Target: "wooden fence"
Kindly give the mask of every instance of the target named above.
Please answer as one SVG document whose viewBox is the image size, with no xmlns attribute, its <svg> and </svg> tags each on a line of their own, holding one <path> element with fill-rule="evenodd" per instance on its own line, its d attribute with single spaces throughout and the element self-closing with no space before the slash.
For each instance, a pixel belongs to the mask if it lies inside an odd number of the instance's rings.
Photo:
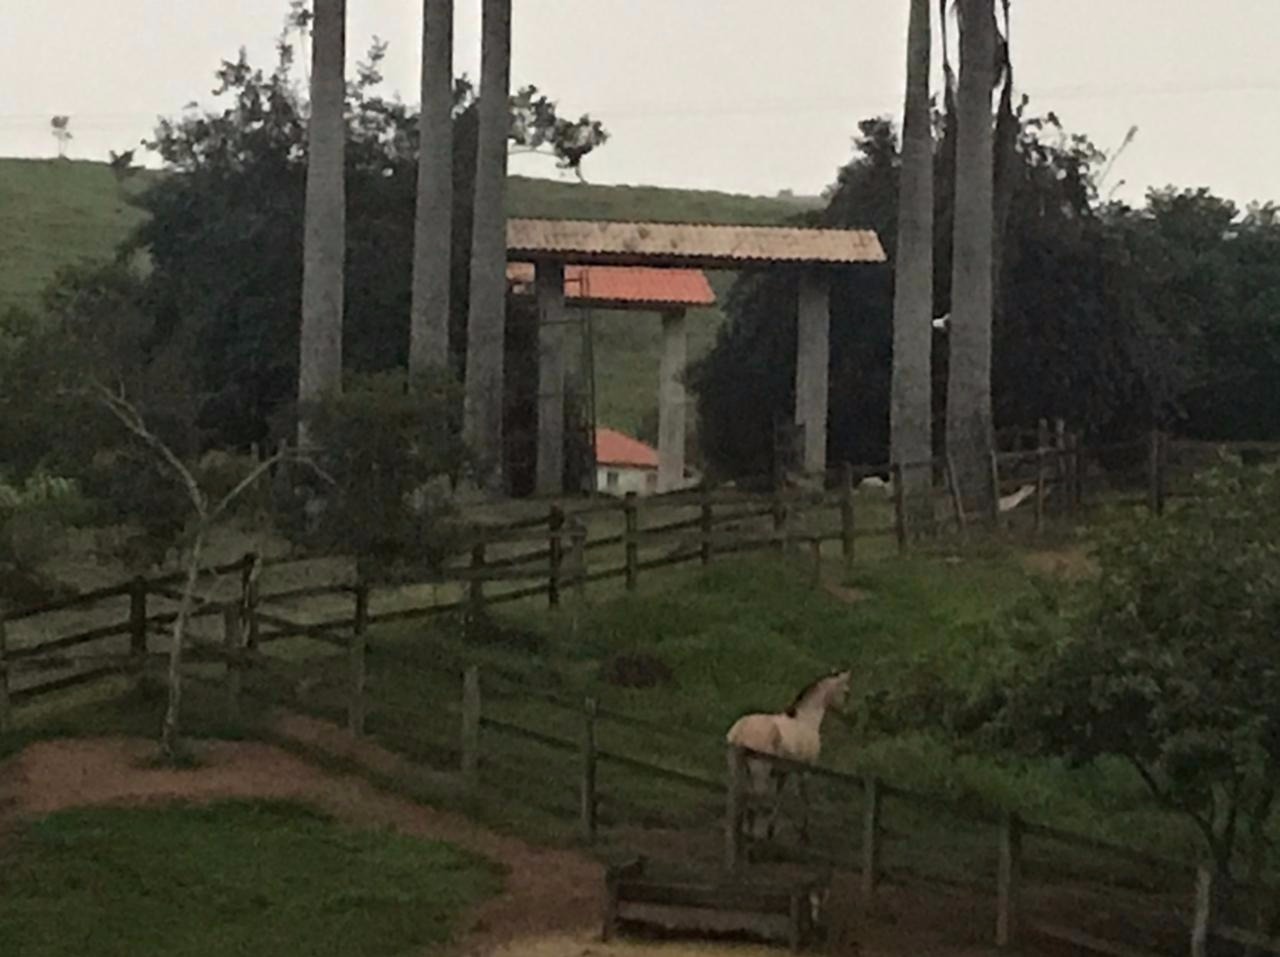
<svg viewBox="0 0 1280 957">
<path fill-rule="evenodd" d="M 628 590 L 636 589 L 643 574 L 663 567 L 711 563 L 715 556 L 751 550 L 806 551 L 816 580 L 821 573 L 824 547 L 834 545 L 847 568 L 853 564 L 862 540 L 891 540 L 902 553 L 916 540 L 952 530 L 963 535 L 975 522 L 1004 525 L 1023 520 L 1034 535 L 1042 532 L 1053 514 L 1071 517 L 1093 503 L 1144 505 L 1153 513 L 1162 515 L 1167 500 L 1186 493 L 1170 487 L 1171 480 L 1219 447 L 1254 455 L 1280 456 L 1280 443 L 1179 443 L 1156 431 L 1141 441 L 1085 448 L 1060 425 L 1052 431 L 1043 421 L 1031 446 L 992 454 L 991 478 L 999 495 L 1030 491 L 1030 504 L 982 518 L 973 515 L 947 458 L 872 467 L 844 466 L 827 474 L 822 489 L 780 490 L 765 494 L 705 488 L 642 499 L 635 497 L 547 504 L 544 512 L 502 525 L 472 527 L 469 546 L 416 583 L 451 587 L 460 594 L 426 604 L 394 602 L 348 575 L 344 581 L 262 591 L 263 574 L 287 578 L 290 560 L 262 561 L 253 556 L 205 570 L 204 579 L 227 579 L 232 594 L 199 602 L 195 617 L 221 617 L 230 603 L 246 623 L 245 647 L 253 652 L 261 642 L 299 635 L 338 643 L 360 614 L 371 624 L 408 620 L 542 596 L 555 608 L 568 590 L 580 594 L 591 584 L 620 579 Z M 13 706 L 44 695 L 142 667 L 151 652 L 149 640 L 174 622 L 182 577 L 176 574 L 130 581 L 0 616 L 0 728 L 7 726 Z M 327 598 L 351 601 L 349 616 L 305 623 L 269 607 Z M 904 504 L 904 473 L 930 469 L 935 495 L 932 516 L 921 521 Z M 877 475 L 889 475 L 882 506 L 871 496 L 854 493 L 861 479 Z M 46 620 L 71 612 L 92 619 L 92 626 L 77 630 L 45 625 Z M 39 633 L 37 640 L 17 640 L 13 625 Z M 603 516 L 619 521 L 617 530 L 593 528 Z M 646 525 L 641 519 L 674 514 L 679 517 Z M 19 673 L 45 675 L 44 680 L 18 681 Z M 392 607 L 371 611 L 371 602 Z"/>
<path fill-rule="evenodd" d="M 840 468 L 820 491 L 762 494 L 706 489 L 646 499 L 548 505 L 544 514 L 473 531 L 471 547 L 424 582 L 457 587 L 445 602 L 404 603 L 358 579 L 268 590 L 262 586 L 266 573 L 286 571 L 293 563 L 252 556 L 205 570 L 223 593 L 199 599 L 193 616 L 221 623 L 221 636 L 192 642 L 193 663 L 221 662 L 228 712 L 239 713 L 247 673 L 274 665 L 261 646 L 284 638 L 305 637 L 340 647 L 346 658 L 346 722 L 352 734 L 364 734 L 371 703 L 367 687 L 368 634 L 371 626 L 540 596 L 556 607 L 568 592 L 580 593 L 588 584 L 616 578 L 634 590 L 646 571 L 688 563 L 710 564 L 716 556 L 750 549 L 807 550 L 819 575 L 824 544 L 837 543 L 843 562 L 853 563 L 859 540 L 888 537 L 903 551 L 918 534 L 949 528 L 964 531 L 972 522 L 949 462 L 935 461 L 874 469 Z M 173 623 L 182 576 L 141 578 L 8 615 L 9 627 L 65 612 L 107 608 L 91 628 L 18 644 L 0 617 L 0 730 L 8 726 L 14 705 L 113 674 L 135 674 L 159 654 L 149 640 Z M 554 735 L 484 712 L 480 671 L 471 665 L 462 676 L 457 773 L 477 787 L 485 733 L 505 734 L 578 756 L 578 826 L 587 841 L 599 836 L 601 802 L 610 799 L 598 769 L 608 764 L 724 798 L 724 863 L 740 861 L 741 789 L 726 781 L 599 746 L 598 729 L 602 722 L 670 732 L 595 701 L 567 701 L 530 688 L 526 692 L 581 717 L 579 739 Z M 1033 484 L 1032 527 L 1041 531 L 1054 507 L 1066 515 L 1086 506 L 1091 496 L 1146 506 L 1159 515 L 1170 495 L 1171 461 L 1200 455 L 1217 444 L 1173 442 L 1158 433 L 1141 442 L 1085 450 L 1069 437 L 1049 442 L 1042 429 L 1034 448 L 999 453 L 992 458 L 992 479 L 999 491 Z M 1123 950 L 1077 930 L 1044 925 L 1018 908 L 1025 896 L 1024 849 L 1027 840 L 1054 841 L 1189 874 L 1187 865 L 1024 820 L 1011 813 L 974 822 L 997 827 L 997 871 L 988 890 L 996 899 L 995 940 L 1008 944 L 1025 928 L 1116 954 Z M 837 863 L 862 871 L 862 890 L 869 895 L 892 873 L 883 867 L 887 832 L 882 824 L 887 802 L 939 807 L 973 817 L 963 808 L 871 778 L 816 768 L 809 773 L 859 793 L 864 807 L 861 858 Z M 942 505 L 926 528 L 912 521 L 903 505 L 903 472 L 929 467 L 943 491 Z M 860 477 L 888 472 L 887 519 L 866 521 L 867 498 L 854 492 Z M 1280 945 L 1235 928 L 1205 929 L 1201 916 L 1196 940 L 1215 938 L 1280 952 Z M 1100 462 L 1125 457 L 1140 464 L 1120 487 L 1099 488 Z M 307 622 L 279 608 L 318 598 L 350 610 Z M 592 534 L 591 516 L 610 513 L 621 520 L 621 530 Z M 1209 891 L 1203 874 L 1194 892 L 1194 913 L 1205 914 Z M 64 672 L 49 680 L 21 683 L 14 678 L 24 670 Z M 646 526 L 641 519 L 671 509 L 689 514 Z M 1280 453 L 1280 446 L 1249 444 L 1262 455 Z M 616 564 L 592 559 L 612 550 L 622 557 Z M 124 643 L 125 647 L 100 650 L 104 642 Z"/>
</svg>

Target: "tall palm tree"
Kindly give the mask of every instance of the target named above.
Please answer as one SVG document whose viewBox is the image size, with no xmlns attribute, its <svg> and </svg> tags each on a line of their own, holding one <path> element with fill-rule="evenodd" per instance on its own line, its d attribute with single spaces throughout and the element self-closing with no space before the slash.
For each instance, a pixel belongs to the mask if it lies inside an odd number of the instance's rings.
<svg viewBox="0 0 1280 957">
<path fill-rule="evenodd" d="M 928 462 L 932 457 L 931 370 L 933 283 L 933 144 L 930 107 L 931 25 L 931 0 L 912 0 L 908 36 L 907 76 L 904 112 L 893 323 L 893 361 L 890 418 L 891 434 L 891 458 L 895 463 Z M 931 468 L 910 468 L 903 471 L 906 500 L 913 515 L 930 518 Z"/>
<path fill-rule="evenodd" d="M 476 166 L 464 402 L 464 439 L 479 463 L 481 484 L 496 492 L 502 485 L 503 383 L 506 282 L 506 227 L 505 204 L 509 113 L 512 0 L 483 0 L 481 81 L 479 104 L 479 133 Z"/>
<path fill-rule="evenodd" d="M 452 61 L 454 0 L 424 0 L 419 163 L 414 248 L 409 359 L 411 379 L 430 369 L 448 366 L 453 175 L 452 94 Z"/>
<path fill-rule="evenodd" d="M 315 0 L 312 49 L 313 57 L 305 205 L 304 254 L 298 396 L 301 403 L 341 390 L 345 241 L 345 66 L 346 0 Z M 305 441 L 306 435 L 300 420 L 299 441 Z"/>
<path fill-rule="evenodd" d="M 1010 54 L 1010 0 L 999 0 L 1002 13 L 1003 35 L 998 35 L 997 80 L 1001 88 L 994 137 L 993 262 L 993 279 L 994 287 L 993 312 L 997 322 L 1003 311 L 1004 249 L 1013 196 L 1017 163 L 1017 144 L 1020 127 L 1020 110 L 1015 110 L 1013 97 L 1014 85 L 1013 65 Z"/>
<path fill-rule="evenodd" d="M 993 138 L 991 101 L 996 69 L 996 28 L 992 0 L 958 0 L 960 31 L 960 71 L 957 94 L 957 126 L 955 204 L 952 274 L 952 300 L 948 365 L 946 447 L 956 469 L 956 479 L 963 493 L 985 514 L 994 514 L 997 491 L 994 487 L 990 458 L 993 447 L 991 385 L 993 212 Z"/>
</svg>

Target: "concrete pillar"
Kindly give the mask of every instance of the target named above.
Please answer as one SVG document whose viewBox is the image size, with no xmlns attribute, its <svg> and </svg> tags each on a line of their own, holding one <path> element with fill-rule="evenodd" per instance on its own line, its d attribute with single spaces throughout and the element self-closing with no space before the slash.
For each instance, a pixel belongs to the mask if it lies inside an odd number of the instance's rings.
<svg viewBox="0 0 1280 957">
<path fill-rule="evenodd" d="M 800 276 L 797 311 L 798 329 L 796 376 L 795 422 L 803 428 L 803 468 L 808 475 L 825 472 L 826 462 L 829 374 L 829 334 L 830 320 L 828 275 L 822 271 L 806 270 Z"/>
<path fill-rule="evenodd" d="M 662 315 L 662 353 L 660 361 L 658 398 L 659 410 L 659 447 L 658 492 L 665 492 L 677 488 L 684 479 L 686 434 L 686 394 L 682 379 L 687 362 L 687 344 L 685 314 L 684 310 L 676 310 Z"/>
<path fill-rule="evenodd" d="M 564 264 L 558 261 L 538 261 L 535 283 L 538 312 L 539 371 L 538 376 L 538 424 L 536 478 L 536 493 L 542 495 L 560 495 L 563 491 L 564 461 L 564 406 L 565 372 L 564 340 L 567 329 L 564 289 Z"/>
</svg>

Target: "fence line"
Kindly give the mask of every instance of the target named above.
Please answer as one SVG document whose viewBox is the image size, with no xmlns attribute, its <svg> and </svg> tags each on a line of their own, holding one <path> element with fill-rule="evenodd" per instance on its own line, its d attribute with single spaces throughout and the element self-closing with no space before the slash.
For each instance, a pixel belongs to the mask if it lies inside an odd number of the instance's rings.
<svg viewBox="0 0 1280 957">
<path fill-rule="evenodd" d="M 633 496 L 576 509 L 550 504 L 545 515 L 523 518 L 503 524 L 473 524 L 469 565 L 448 563 L 413 584 L 464 587 L 467 593 L 451 601 L 371 613 L 369 623 L 404 621 L 542 596 L 556 607 L 564 591 L 620 577 L 634 591 L 642 572 L 695 562 L 706 565 L 716 556 L 750 550 L 809 548 L 816 577 L 820 574 L 823 544 L 837 544 L 847 569 L 854 563 L 858 541 L 891 536 L 903 553 L 914 539 L 953 527 L 963 535 L 973 521 L 946 457 L 892 466 L 844 466 L 827 472 L 823 482 L 836 487 L 819 491 L 725 492 L 705 488 L 656 496 L 642 501 Z M 1042 532 L 1051 500 L 1064 513 L 1082 507 L 1085 464 L 1109 455 L 1145 452 L 1145 504 L 1154 515 L 1163 513 L 1167 500 L 1170 449 L 1183 453 L 1213 448 L 1277 451 L 1280 443 L 1208 443 L 1173 440 L 1155 431 L 1144 441 L 1084 447 L 1060 426 L 1055 435 L 1041 422 L 1036 447 L 993 455 L 993 478 L 997 491 L 1033 484 L 1033 529 Z M 172 622 L 177 615 L 149 610 L 149 599 L 180 600 L 181 573 L 141 578 L 7 614 L 10 624 L 128 596 L 130 605 L 127 619 L 29 645 L 8 648 L 8 661 L 46 655 L 128 634 L 135 655 L 145 651 L 147 634 Z M 261 595 L 254 571 L 293 565 L 294 561 L 250 556 L 201 570 L 202 579 L 240 574 L 239 607 L 253 606 L 248 643 L 299 635 L 338 644 L 350 620 L 305 624 L 261 609 L 262 605 L 329 596 L 351 596 L 359 585 L 346 582 L 294 588 Z M 922 522 L 909 515 L 904 501 L 903 471 L 927 467 L 943 475 L 951 514 Z M 854 494 L 856 478 L 887 473 L 891 477 L 893 524 L 861 524 Z M 622 515 L 624 531 L 592 536 L 580 517 L 608 512 Z M 696 507 L 700 514 L 646 527 L 639 519 L 647 512 Z M 590 567 L 591 553 L 621 546 L 624 560 L 618 566 Z M 545 547 L 490 557 L 489 546 L 537 543 Z M 41 688 L 10 688 L 26 700 L 41 693 Z M 671 548 L 669 555 L 640 557 L 645 548 Z M 525 586 L 494 592 L 484 586 L 538 582 Z M 221 614 L 219 605 L 203 603 L 197 614 Z M 811 515 L 821 522 L 817 528 L 800 528 Z M 263 625 L 274 630 L 258 635 Z M 750 527 L 757 520 L 769 527 Z"/>
</svg>

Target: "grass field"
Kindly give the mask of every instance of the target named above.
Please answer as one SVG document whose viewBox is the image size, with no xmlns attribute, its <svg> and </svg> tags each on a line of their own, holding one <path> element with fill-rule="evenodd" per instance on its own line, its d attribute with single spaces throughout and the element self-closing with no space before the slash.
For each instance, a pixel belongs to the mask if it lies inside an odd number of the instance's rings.
<svg viewBox="0 0 1280 957">
<path fill-rule="evenodd" d="M 940 689 L 964 693 L 984 683 L 1000 660 L 1015 652 L 984 626 L 1034 586 L 1033 568 L 1052 568 L 1054 557 L 1088 544 L 1072 540 L 1065 549 L 1035 554 L 993 542 L 950 554 L 944 547 L 901 560 L 867 548 L 847 581 L 834 561 L 826 566 L 829 588 L 813 586 L 807 561 L 766 555 L 643 573 L 637 593 L 609 586 L 551 612 L 536 600 L 500 609 L 486 627 L 468 626 L 456 618 L 377 628 L 370 634 L 368 730 L 374 740 L 433 769 L 457 770 L 462 666 L 481 665 L 484 716 L 561 739 L 563 749 L 491 726 L 482 731 L 481 788 L 473 794 L 431 774 L 391 781 L 431 803 L 464 811 L 492 827 L 555 844 L 576 841 L 583 719 L 578 704 L 591 695 L 605 711 L 595 730 L 601 753 L 636 758 L 709 782 L 666 780 L 603 756 L 598 773 L 602 838 L 596 851 L 611 858 L 641 850 L 658 860 L 713 863 L 722 848 L 724 729 L 744 710 L 781 710 L 802 685 L 831 667 L 849 666 L 855 675 L 852 699 L 824 728 L 824 765 L 944 799 L 940 805 L 888 798 L 883 811 L 886 868 L 992 887 L 1000 810 L 1018 810 L 1027 820 L 1188 860 L 1195 840 L 1181 820 L 1157 808 L 1136 776 L 1116 762 L 1071 769 L 1058 762 L 994 755 L 950 739 L 943 731 L 876 728 L 866 718 L 877 695 Z M 345 714 L 346 655 L 300 639 L 282 643 L 278 665 L 250 674 L 247 725 L 226 724 L 218 687 L 190 687 L 190 728 L 207 735 L 256 734 L 255 711 L 264 701 L 287 702 L 341 722 Z M 1084 917 L 1101 907 L 1100 887 L 1141 896 L 1145 906 L 1181 906 L 1190 891 L 1187 874 L 1154 872 L 1112 855 L 1028 838 L 1025 867 L 1037 890 L 1077 894 Z M 864 797 L 860 786 L 813 782 L 814 846 L 852 864 L 860 859 Z M 88 706 L 35 733 L 102 731 L 155 735 L 162 701 L 156 690 Z M 620 687 L 607 676 L 618 655 L 644 656 L 666 668 L 669 677 L 646 689 Z M 643 727 L 612 720 L 608 711 L 642 719 Z M 0 739 L 0 755 L 22 742 Z"/>
<path fill-rule="evenodd" d="M 581 738 L 582 714 L 551 705 L 529 688 L 576 703 L 591 695 L 606 707 L 650 722 L 641 729 L 602 719 L 598 729 L 599 747 L 718 781 L 723 774 L 723 731 L 744 710 L 781 710 L 801 686 L 833 666 L 853 668 L 854 694 L 844 714 L 831 719 L 824 734 L 824 765 L 883 777 L 891 783 L 948 798 L 960 808 L 990 814 L 1007 807 L 1043 823 L 1182 856 L 1190 849 L 1191 834 L 1153 804 L 1138 778 L 1118 764 L 1069 769 L 1056 762 L 1007 759 L 957 748 L 940 734 L 875 730 L 866 723 L 867 707 L 878 695 L 938 687 L 964 693 L 980 684 L 995 661 L 1010 654 L 984 625 L 1031 587 L 1030 574 L 1014 551 L 996 548 L 958 563 L 939 556 L 870 561 L 859 567 L 841 598 L 811 585 L 807 566 L 766 557 L 720 561 L 709 569 L 648 574 L 635 594 L 614 594 L 549 613 L 533 603 L 498 613 L 492 628 L 466 636 L 458 621 L 380 629 L 370 654 L 371 729 L 379 739 L 436 767 L 458 766 L 459 672 L 464 662 L 480 662 L 485 674 L 485 715 L 575 742 Z M 519 795 L 525 825 L 547 835 L 572 831 L 580 758 L 494 730 L 485 732 L 483 774 L 491 794 Z M 602 770 L 603 818 L 619 843 L 637 837 L 635 827 L 699 832 L 714 853 L 720 804 L 717 795 L 606 763 Z M 994 867 L 994 835 L 948 815 L 901 806 L 892 811 L 895 831 L 911 836 L 898 847 L 899 861 L 966 868 L 968 852 Z M 828 845 L 856 853 L 861 795 L 835 787 L 823 789 Z M 646 690 L 616 687 L 604 677 L 616 655 L 644 655 L 665 664 L 672 678 Z M 336 718 L 343 714 L 345 657 L 335 655 L 303 703 Z M 293 661 L 296 676 L 315 672 L 318 663 Z M 501 800 L 488 810 L 500 819 Z"/>
<path fill-rule="evenodd" d="M 229 801 L 212 805 L 92 809 L 61 812 L 27 825 L 3 839 L 5 866 L 0 871 L 0 940 L 22 957 L 57 957 L 92 953 L 104 957 L 162 953 L 178 957 L 207 957 L 251 953 L 286 955 L 397 955 L 445 944 L 459 913 L 498 890 L 499 876 L 491 865 L 446 845 L 344 826 L 304 806 L 281 802 Z"/>
<path fill-rule="evenodd" d="M 12 306 L 36 308 L 42 290 L 62 266 L 85 260 L 105 260 L 140 219 L 107 166 L 99 163 L 0 158 L 0 314 Z M 509 191 L 509 214 L 515 216 L 533 217 L 760 224 L 779 223 L 812 205 L 812 201 L 649 187 L 581 184 L 512 176 Z M 655 408 L 660 334 L 658 318 L 646 313 L 598 313 L 596 317 L 597 400 L 601 423 L 636 433 Z M 698 358 L 711 345 L 724 316 L 718 309 L 694 310 L 689 317 L 690 360 Z M 733 281 L 730 273 L 712 275 L 719 294 Z M 136 177 L 127 188 L 137 190 L 144 180 Z"/>
</svg>

